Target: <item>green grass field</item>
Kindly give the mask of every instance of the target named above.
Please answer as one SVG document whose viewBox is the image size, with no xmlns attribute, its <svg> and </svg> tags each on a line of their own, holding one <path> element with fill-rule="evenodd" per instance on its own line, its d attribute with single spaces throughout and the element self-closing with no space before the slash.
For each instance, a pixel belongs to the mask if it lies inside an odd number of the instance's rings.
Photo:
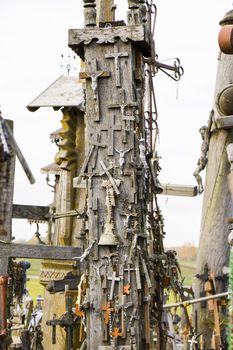
<svg viewBox="0 0 233 350">
<path fill-rule="evenodd" d="M 193 281 L 193 277 L 195 276 L 196 270 L 196 263 L 192 261 L 192 262 L 187 261 L 183 260 L 179 260 L 179 262 L 183 278 L 184 278 L 184 283 L 182 283 L 186 286 L 191 286 Z"/>
<path fill-rule="evenodd" d="M 39 295 L 43 296 L 44 292 L 44 287 L 40 284 L 39 279 L 40 270 L 41 266 L 41 260 L 37 259 L 28 259 L 29 262 L 30 260 L 31 266 L 30 268 L 27 272 L 28 280 L 26 285 L 30 295 L 32 298 L 35 306 L 37 296 Z"/>
</svg>

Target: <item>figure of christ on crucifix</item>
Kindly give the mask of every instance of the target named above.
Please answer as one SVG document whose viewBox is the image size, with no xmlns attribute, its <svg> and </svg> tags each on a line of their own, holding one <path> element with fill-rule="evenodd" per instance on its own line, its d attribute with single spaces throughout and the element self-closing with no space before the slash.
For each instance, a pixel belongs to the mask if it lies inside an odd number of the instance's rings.
<svg viewBox="0 0 233 350">
<path fill-rule="evenodd" d="M 98 70 L 98 66 L 97 61 L 98 60 L 94 59 L 89 63 L 90 67 L 90 71 L 84 72 L 80 72 L 79 74 L 79 78 L 82 79 L 91 79 L 91 87 L 93 92 L 93 96 L 95 103 L 95 121 L 100 121 L 100 103 L 99 99 L 98 82 L 99 79 L 102 78 L 110 77 L 110 73 L 106 71 Z"/>
</svg>

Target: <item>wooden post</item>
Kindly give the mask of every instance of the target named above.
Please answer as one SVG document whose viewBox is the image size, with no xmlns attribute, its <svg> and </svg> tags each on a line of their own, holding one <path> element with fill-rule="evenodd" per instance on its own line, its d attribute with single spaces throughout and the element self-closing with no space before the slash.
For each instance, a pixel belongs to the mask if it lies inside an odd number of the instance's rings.
<svg viewBox="0 0 233 350">
<path fill-rule="evenodd" d="M 202 276 L 206 265 L 210 272 L 214 273 L 216 280 L 216 293 L 221 293 L 227 291 L 227 282 L 223 274 L 223 267 L 228 265 L 229 255 L 229 249 L 228 240 L 229 228 L 226 219 L 232 216 L 233 205 L 228 186 L 228 175 L 230 171 L 230 166 L 227 157 L 226 148 L 228 144 L 233 142 L 233 124 L 227 126 L 227 128 L 217 128 L 216 126 L 223 117 L 226 121 L 233 113 L 233 109 L 227 108 L 232 106 L 233 96 L 232 92 L 233 68 L 233 56 L 224 54 L 220 52 L 218 58 L 218 66 L 214 99 L 214 116 L 208 152 L 208 159 L 204 192 L 200 238 L 197 261 L 197 273 L 200 277 L 195 280 L 195 298 L 203 297 L 205 278 Z M 206 308 L 202 308 L 198 304 L 198 332 L 203 332 L 204 348 L 211 348 L 212 325 L 213 315 Z M 231 10 L 226 17 L 233 24 L 233 14 Z M 224 19 L 220 24 L 225 25 Z M 226 312 L 223 307 L 222 312 Z"/>
<path fill-rule="evenodd" d="M 151 55 L 151 48 L 147 28 L 141 22 L 134 25 L 133 29 L 127 26 L 115 26 L 104 28 L 98 27 L 82 30 L 69 30 L 69 45 L 81 58 L 85 58 L 86 72 L 91 72 L 93 77 L 97 77 L 100 72 L 109 72 L 105 79 L 98 79 L 97 83 L 86 76 L 86 110 L 86 143 L 88 152 L 82 170 L 88 183 L 87 195 L 88 231 L 87 235 L 89 250 L 85 263 L 85 276 L 88 282 L 85 299 L 87 307 L 85 309 L 86 331 L 86 344 L 87 350 L 138 349 L 147 349 L 150 341 L 150 300 L 151 294 L 150 269 L 148 265 L 146 225 L 146 196 L 143 192 L 145 177 L 146 165 L 143 161 L 143 152 L 139 149 L 139 145 L 143 140 L 143 114 L 138 118 L 129 115 L 130 128 L 128 127 L 121 106 L 123 102 L 132 104 L 137 112 L 142 110 L 143 73 L 140 80 L 135 78 L 135 71 L 143 71 L 143 56 Z M 127 214 L 132 214 L 126 226 L 122 217 L 122 207 L 128 208 Z M 130 276 L 130 284 L 138 287 L 128 289 L 126 296 L 124 288 Z M 99 1 L 99 7 L 106 3 L 108 10 L 112 1 Z M 142 310 L 139 317 L 135 317 L 135 310 Z M 93 56 L 96 61 L 96 71 L 93 71 Z M 97 142 L 101 143 L 103 147 L 92 147 Z M 112 105 L 120 106 L 112 110 L 108 107 Z M 128 133 L 126 138 L 122 139 L 122 132 Z M 97 95 L 99 99 L 98 109 L 96 109 Z M 107 316 L 103 311 L 111 310 Z M 128 194 L 135 193 L 134 199 Z M 131 268 L 136 273 L 130 275 Z M 122 94 L 126 96 L 122 103 Z M 142 335 L 141 329 L 147 330 Z M 107 15 L 103 13 L 104 21 Z M 135 157 L 135 162 L 130 161 Z M 133 176 L 137 181 L 132 181 Z M 146 322 L 143 310 L 145 310 Z"/>
<path fill-rule="evenodd" d="M 114 0 L 98 0 L 96 1 L 97 9 L 97 23 L 110 22 L 114 21 L 115 20 L 114 15 Z"/>
<path fill-rule="evenodd" d="M 12 216 L 14 184 L 15 164 L 15 157 L 13 152 L 8 151 L 8 154 L 5 150 L 1 134 L 0 135 L 0 239 L 8 241 L 11 239 L 11 227 L 12 223 L 11 220 Z M 10 124 L 13 130 L 13 122 L 5 120 L 8 124 Z M 8 140 L 6 140 L 6 141 L 9 146 Z"/>
</svg>

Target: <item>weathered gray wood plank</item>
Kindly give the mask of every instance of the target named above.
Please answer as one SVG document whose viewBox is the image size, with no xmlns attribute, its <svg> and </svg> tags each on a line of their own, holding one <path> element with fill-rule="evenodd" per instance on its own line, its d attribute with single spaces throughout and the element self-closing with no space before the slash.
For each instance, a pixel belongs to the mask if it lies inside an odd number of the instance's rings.
<svg viewBox="0 0 233 350">
<path fill-rule="evenodd" d="M 13 204 L 13 209 L 12 218 L 17 219 L 39 220 L 46 221 L 49 219 L 49 212 L 50 208 L 47 206 L 39 206 L 27 205 L 17 204 Z"/>
<path fill-rule="evenodd" d="M 2 242 L 1 240 L 0 245 L 0 259 L 5 258 L 9 257 L 9 258 L 13 257 L 18 258 L 44 259 L 55 260 L 72 260 L 72 258 L 77 258 L 81 256 L 81 249 L 77 247 L 67 246 L 59 246 L 37 245 L 10 243 Z"/>
</svg>

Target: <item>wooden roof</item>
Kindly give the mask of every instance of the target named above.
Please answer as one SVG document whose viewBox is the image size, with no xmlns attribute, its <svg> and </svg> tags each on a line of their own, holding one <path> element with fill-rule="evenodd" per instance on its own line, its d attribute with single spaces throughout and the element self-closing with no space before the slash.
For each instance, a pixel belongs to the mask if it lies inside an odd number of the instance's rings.
<svg viewBox="0 0 233 350">
<path fill-rule="evenodd" d="M 42 168 L 41 169 L 41 173 L 50 174 L 59 175 L 61 173 L 62 169 L 55 163 L 52 163 Z"/>
<path fill-rule="evenodd" d="M 70 76 L 61 76 L 56 80 L 52 84 L 30 103 L 27 107 L 29 111 L 35 111 L 41 107 L 52 107 L 56 110 L 62 107 L 77 107 L 79 110 L 84 111 L 83 98 L 83 92 L 82 85 L 78 77 Z"/>
</svg>

